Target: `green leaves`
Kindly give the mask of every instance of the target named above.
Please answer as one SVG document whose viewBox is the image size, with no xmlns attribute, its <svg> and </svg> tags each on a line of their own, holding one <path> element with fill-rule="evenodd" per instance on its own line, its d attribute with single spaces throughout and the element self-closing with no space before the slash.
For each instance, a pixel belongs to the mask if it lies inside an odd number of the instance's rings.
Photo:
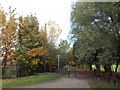
<svg viewBox="0 0 120 90">
<path fill-rule="evenodd" d="M 119 32 L 118 23 L 119 23 L 117 18 L 115 18 L 119 16 L 118 15 L 120 9 L 114 5 L 115 3 L 94 3 L 87 3 L 75 2 L 77 3 L 73 4 L 71 15 L 71 20 L 72 26 L 71 24 L 72 32 L 77 40 L 75 41 L 74 48 L 74 55 L 77 59 L 79 61 L 83 63 L 87 63 L 92 62 L 92 63 L 96 62 L 101 64 L 104 65 L 106 65 L 103 63 L 113 63 L 114 60 L 116 56 L 118 47 L 117 45 L 118 45 L 116 37 L 119 37 L 118 33 L 116 32 Z M 118 36 L 116 36 L 117 34 Z"/>
<path fill-rule="evenodd" d="M 67 40 L 61 40 L 58 48 L 64 53 L 65 53 L 69 50 L 69 46 L 70 46 Z"/>
</svg>

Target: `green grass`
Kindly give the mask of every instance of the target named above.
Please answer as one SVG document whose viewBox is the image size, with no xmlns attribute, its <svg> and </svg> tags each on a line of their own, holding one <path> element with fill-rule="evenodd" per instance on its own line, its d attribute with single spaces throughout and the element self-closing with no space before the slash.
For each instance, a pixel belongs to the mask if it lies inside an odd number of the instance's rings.
<svg viewBox="0 0 120 90">
<path fill-rule="evenodd" d="M 9 86 L 9 88 L 12 87 L 23 86 L 27 85 L 31 85 L 39 83 L 48 82 L 55 80 L 60 77 L 66 74 L 64 73 L 58 73 L 60 74 L 52 73 L 45 73 L 47 74 L 43 73 L 45 74 L 40 74 L 31 76 L 18 78 L 10 80 L 11 81 L 6 81 L 2 83 L 2 87 L 4 88 L 8 88 Z"/>
<path fill-rule="evenodd" d="M 88 69 L 89 71 L 89 67 L 87 66 L 83 66 L 85 67 L 77 67 L 76 70 L 87 70 Z M 112 71 L 115 71 L 116 65 L 112 65 L 111 67 Z M 101 72 L 102 71 L 104 71 L 104 69 L 102 65 L 100 67 Z M 93 70 L 97 68 L 96 67 L 95 65 L 92 65 L 92 68 Z M 118 69 L 117 71 L 120 72 L 120 66 L 119 64 Z"/>
<path fill-rule="evenodd" d="M 112 65 L 111 67 L 112 71 L 115 71 L 116 65 Z M 102 65 L 100 68 L 103 72 L 104 69 Z M 120 64 L 118 67 L 118 72 L 120 72 Z M 96 68 L 95 65 L 92 65 L 92 68 L 95 69 Z"/>
<path fill-rule="evenodd" d="M 92 88 L 118 88 L 118 85 L 115 85 L 115 87 L 112 83 L 108 83 L 102 80 L 97 79 L 93 79 L 90 84 Z M 120 89 L 120 88 L 119 87 L 119 89 Z"/>
<path fill-rule="evenodd" d="M 77 69 L 79 70 L 88 69 L 90 68 L 88 67 L 78 67 Z"/>
</svg>

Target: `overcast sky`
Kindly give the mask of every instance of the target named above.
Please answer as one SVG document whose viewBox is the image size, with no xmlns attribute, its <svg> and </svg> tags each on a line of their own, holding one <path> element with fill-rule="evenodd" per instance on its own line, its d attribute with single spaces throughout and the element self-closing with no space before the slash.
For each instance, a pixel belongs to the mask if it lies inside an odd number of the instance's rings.
<svg viewBox="0 0 120 90">
<path fill-rule="evenodd" d="M 60 39 L 67 39 L 67 36 L 70 29 L 70 17 L 71 3 L 76 0 L 0 0 L 0 3 L 4 10 L 7 11 L 10 5 L 12 8 L 12 9 L 16 8 L 16 13 L 17 11 L 18 15 L 24 15 L 24 16 L 31 13 L 34 14 L 36 14 L 37 18 L 39 19 L 40 25 L 43 25 L 50 20 L 52 20 L 59 24 L 61 29 L 63 30 L 62 35 L 61 33 Z"/>
</svg>

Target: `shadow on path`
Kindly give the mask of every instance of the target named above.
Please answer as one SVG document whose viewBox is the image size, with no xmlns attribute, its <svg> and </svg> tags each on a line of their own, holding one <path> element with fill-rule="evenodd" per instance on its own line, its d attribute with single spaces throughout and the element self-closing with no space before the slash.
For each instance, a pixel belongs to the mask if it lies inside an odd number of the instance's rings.
<svg viewBox="0 0 120 90">
<path fill-rule="evenodd" d="M 68 72 L 68 77 L 71 78 L 69 77 L 73 78 L 74 77 L 80 79 L 90 79 L 94 78 L 94 77 L 93 73 L 87 72 L 77 72 L 73 70 L 73 71 Z"/>
</svg>

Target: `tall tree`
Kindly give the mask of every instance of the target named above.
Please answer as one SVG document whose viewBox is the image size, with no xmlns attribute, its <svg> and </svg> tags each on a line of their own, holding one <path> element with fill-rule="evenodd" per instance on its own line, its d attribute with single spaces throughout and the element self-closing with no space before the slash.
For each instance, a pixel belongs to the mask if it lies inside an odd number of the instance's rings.
<svg viewBox="0 0 120 90">
<path fill-rule="evenodd" d="M 17 55 L 16 57 L 19 67 L 20 73 L 19 71 L 21 77 L 22 76 L 27 75 L 31 72 L 35 71 L 39 66 L 39 65 L 43 64 L 43 56 L 47 54 L 47 49 L 46 51 L 44 47 L 44 43 L 43 43 L 45 38 L 43 34 L 45 34 L 41 31 L 40 33 L 39 28 L 39 24 L 37 19 L 38 18 L 32 15 L 29 15 L 27 16 L 23 18 L 24 17 L 19 17 L 19 31 L 18 29 L 19 35 L 19 42 L 17 51 Z M 24 67 L 24 71 L 22 70 Z"/>
<path fill-rule="evenodd" d="M 0 47 L 1 47 L 3 51 L 3 56 L 2 54 L 3 58 L 3 62 L 2 60 L 3 69 L 2 67 L 3 73 L 4 74 L 6 66 L 8 61 L 12 61 L 12 58 L 9 58 L 8 60 L 8 58 L 16 48 L 17 40 L 17 28 L 18 24 L 15 17 L 16 13 L 15 15 L 14 12 L 16 10 L 11 10 L 11 8 L 9 8 L 9 13 L 7 14 L 3 13 L 5 12 L 1 10 L 0 11 L 1 14 L 0 14 L 2 18 L 0 18 L 0 25 L 2 26 L 1 29 L 1 46 Z"/>
<path fill-rule="evenodd" d="M 120 9 L 114 5 L 116 4 L 112 2 L 113 3 L 86 3 L 76 2 L 72 7 L 71 18 L 72 27 L 71 25 L 72 30 L 72 34 L 73 32 L 75 38 L 77 38 L 76 42 L 74 46 L 75 50 L 74 54 L 77 58 L 79 61 L 83 60 L 83 62 L 89 62 L 93 63 L 93 61 L 98 61 L 96 62 L 105 66 L 105 67 L 110 65 L 116 56 L 115 56 L 117 52 L 116 53 L 117 48 L 116 48 L 118 44 L 116 42 L 116 36 L 119 29 L 118 26 L 118 13 Z M 98 64 L 97 66 L 99 67 Z"/>
<path fill-rule="evenodd" d="M 58 46 L 59 46 L 58 48 L 60 52 L 61 58 L 60 58 L 60 65 L 62 68 L 64 65 L 69 64 L 69 60 L 68 60 L 68 53 L 70 48 L 70 45 L 67 40 L 61 40 Z M 69 54 L 69 55 L 71 55 Z M 70 56 L 69 57 L 70 57 Z"/>
<path fill-rule="evenodd" d="M 50 21 L 46 24 L 48 25 L 47 29 L 49 30 L 48 35 L 47 35 L 49 40 L 47 40 L 51 43 L 55 44 L 60 35 L 62 31 L 59 26 L 59 25 L 54 22 L 54 21 Z"/>
<path fill-rule="evenodd" d="M 67 40 L 61 40 L 59 45 L 59 49 L 64 53 L 65 53 L 69 50 L 69 46 L 70 46 Z"/>
</svg>

